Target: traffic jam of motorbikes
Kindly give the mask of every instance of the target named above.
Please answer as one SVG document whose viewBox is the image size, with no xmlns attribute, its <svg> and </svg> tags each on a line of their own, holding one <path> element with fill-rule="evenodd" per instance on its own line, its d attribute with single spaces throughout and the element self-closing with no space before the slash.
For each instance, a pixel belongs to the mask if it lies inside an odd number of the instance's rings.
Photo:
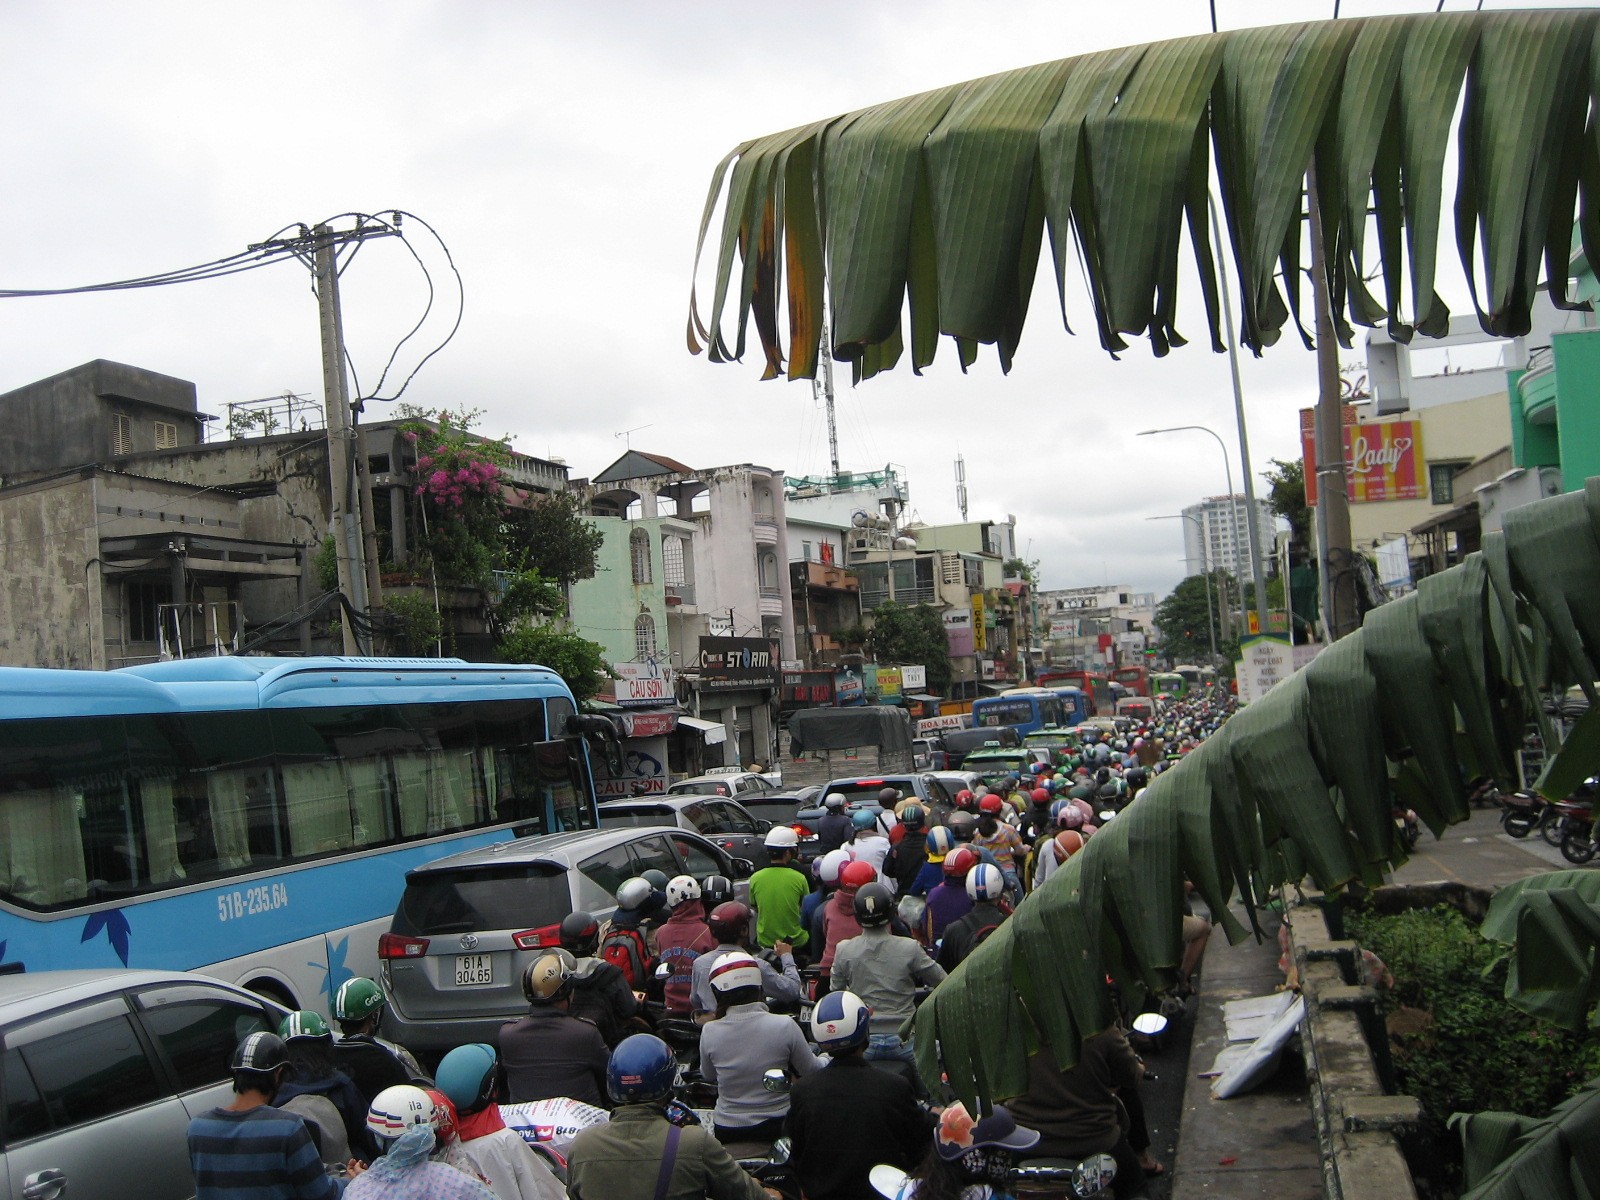
<svg viewBox="0 0 1600 1200">
<path fill-rule="evenodd" d="M 925 797 L 888 785 L 822 793 L 815 818 L 774 825 L 763 837 L 768 864 L 743 881 L 648 871 L 619 883 L 609 915 L 572 911 L 521 974 L 527 1010 L 489 1042 L 458 1044 L 432 1061 L 379 1036 L 387 997 L 378 981 L 357 977 L 337 988 L 331 1008 L 340 1039 L 316 1012 L 293 1012 L 276 1032 L 250 1034 L 234 1054 L 236 1109 L 296 1112 L 314 1134 L 295 1194 L 601 1200 L 620 1194 L 833 1200 L 1031 1196 L 1139 1197 L 1166 1169 L 1153 1155 L 1139 1092 L 1149 1054 L 1195 984 L 1211 923 L 1186 906 L 1178 990 L 1134 1013 L 1113 998 L 1118 1023 L 1086 1041 L 1076 1067 L 1035 1069 L 1028 1093 L 976 1114 L 918 1071 L 910 1029 L 918 1005 L 1066 861 L 1138 799 L 1149 782 L 1222 725 L 1237 703 L 1223 688 L 1163 700 L 1147 713 L 1034 732 L 1019 755 L 990 740 L 943 774 L 955 788 Z M 223 1110 L 190 1130 L 190 1150 L 200 1176 L 213 1152 L 220 1169 L 239 1169 Z"/>
</svg>

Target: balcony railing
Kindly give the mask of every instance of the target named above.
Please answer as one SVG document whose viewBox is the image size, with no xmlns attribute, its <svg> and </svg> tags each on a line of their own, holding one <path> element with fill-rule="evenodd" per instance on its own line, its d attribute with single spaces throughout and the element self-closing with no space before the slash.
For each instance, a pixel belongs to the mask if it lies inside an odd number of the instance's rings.
<svg viewBox="0 0 1600 1200">
<path fill-rule="evenodd" d="M 782 589 L 777 586 L 760 585 L 759 590 L 759 595 L 764 598 L 781 599 L 782 593 Z"/>
<path fill-rule="evenodd" d="M 922 586 L 905 587 L 896 585 L 894 599 L 899 604 L 912 605 L 926 603 L 932 604 L 938 602 L 937 587 L 931 584 Z M 860 592 L 862 608 L 868 610 L 878 607 L 890 598 L 887 588 L 871 588 L 863 586 Z"/>
</svg>

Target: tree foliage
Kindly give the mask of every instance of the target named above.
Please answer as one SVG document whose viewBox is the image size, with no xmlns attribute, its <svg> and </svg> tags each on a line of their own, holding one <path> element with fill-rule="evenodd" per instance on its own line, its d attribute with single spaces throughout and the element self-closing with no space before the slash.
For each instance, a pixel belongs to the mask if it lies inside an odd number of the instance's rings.
<svg viewBox="0 0 1600 1200">
<path fill-rule="evenodd" d="M 1161 639 L 1158 648 L 1161 654 L 1174 662 L 1211 663 L 1212 633 L 1217 630 L 1218 578 L 1225 573 L 1215 571 L 1211 576 L 1199 575 L 1184 578 L 1156 608 L 1155 620 Z M 1219 635 L 1217 652 L 1222 655 L 1226 648 Z M 1208 605 L 1207 594 L 1208 586 L 1212 594 Z"/>
<path fill-rule="evenodd" d="M 1299 460 L 1280 460 L 1275 458 L 1270 460 L 1273 468 L 1262 475 L 1269 484 L 1267 502 L 1274 514 L 1289 521 L 1294 542 L 1303 547 L 1309 545 L 1310 512 L 1307 504 L 1303 462 Z"/>
<path fill-rule="evenodd" d="M 576 494 L 563 491 L 540 498 L 528 508 L 511 510 L 506 517 L 510 541 L 524 567 L 531 569 L 565 589 L 576 581 L 593 577 L 597 570 L 597 555 L 604 541 L 604 533 L 584 519 L 580 501 Z"/>
<path fill-rule="evenodd" d="M 613 675 L 604 658 L 604 650 L 600 645 L 582 637 L 570 629 L 554 624 L 533 624 L 523 623 L 510 630 L 500 641 L 498 647 L 501 656 L 506 662 L 541 665 L 555 671 L 567 683 L 579 702 L 592 698 Z"/>
<path fill-rule="evenodd" d="M 907 606 L 894 601 L 886 601 L 873 610 L 873 626 L 864 639 L 868 652 L 882 664 L 926 665 L 927 685 L 934 693 L 946 693 L 953 675 L 942 614 L 930 605 Z"/>
</svg>

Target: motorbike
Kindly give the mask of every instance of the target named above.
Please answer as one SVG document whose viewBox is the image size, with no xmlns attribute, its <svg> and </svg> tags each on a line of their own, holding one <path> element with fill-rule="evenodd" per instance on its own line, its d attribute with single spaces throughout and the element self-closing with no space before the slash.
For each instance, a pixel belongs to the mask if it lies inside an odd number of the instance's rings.
<svg viewBox="0 0 1600 1200">
<path fill-rule="evenodd" d="M 1545 821 L 1548 807 L 1542 798 L 1532 792 L 1514 792 L 1500 796 L 1502 810 L 1500 820 L 1507 834 L 1516 839 L 1525 838 Z"/>
<path fill-rule="evenodd" d="M 1558 802 L 1552 807 L 1560 813 L 1562 832 L 1559 847 L 1564 858 L 1575 865 L 1584 865 L 1594 858 L 1597 848 L 1594 833 L 1594 797 L 1587 797 L 1582 799 L 1572 798 Z"/>
<path fill-rule="evenodd" d="M 1093 1200 L 1097 1197 L 1109 1196 L 1117 1173 L 1115 1161 L 1109 1154 L 1094 1154 L 1080 1160 L 1049 1158 L 1026 1159 L 1015 1164 L 1007 1175 L 1007 1186 L 1022 1200 L 1069 1195 L 1077 1200 Z M 872 1169 L 869 1179 L 874 1189 L 889 1200 L 906 1200 L 914 1194 L 914 1183 L 904 1171 L 887 1164 L 879 1164 Z"/>
</svg>

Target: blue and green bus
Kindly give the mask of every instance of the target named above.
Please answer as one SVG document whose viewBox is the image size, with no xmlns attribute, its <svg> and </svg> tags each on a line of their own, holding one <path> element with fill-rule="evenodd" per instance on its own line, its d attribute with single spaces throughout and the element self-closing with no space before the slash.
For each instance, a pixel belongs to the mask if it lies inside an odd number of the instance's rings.
<svg viewBox="0 0 1600 1200">
<path fill-rule="evenodd" d="M 972 707 L 972 723 L 974 728 L 1012 727 L 1020 737 L 1047 726 L 1063 725 L 1061 702 L 1054 692 L 1045 688 L 1008 689 L 998 696 L 974 700 Z"/>
<path fill-rule="evenodd" d="M 593 778 L 573 694 L 557 674 L 542 667 L 405 659 L 225 657 L 174 661 L 105 672 L 0 667 L 0 971 L 125 966 L 202 971 L 298 1007 L 319 1007 L 352 975 L 377 976 L 377 936 L 386 930 L 409 868 L 453 852 L 525 835 L 598 827 Z"/>
</svg>

